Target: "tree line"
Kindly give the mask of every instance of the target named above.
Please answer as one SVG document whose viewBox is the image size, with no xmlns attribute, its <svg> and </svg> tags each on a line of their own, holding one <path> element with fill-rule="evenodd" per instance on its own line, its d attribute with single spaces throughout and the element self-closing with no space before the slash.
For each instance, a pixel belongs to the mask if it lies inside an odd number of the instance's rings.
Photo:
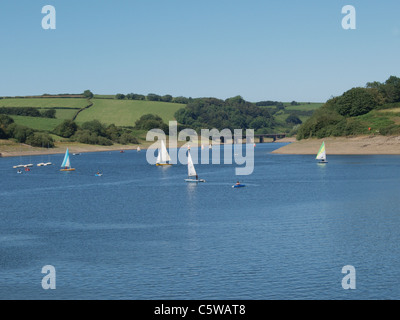
<svg viewBox="0 0 400 320">
<path fill-rule="evenodd" d="M 194 99 L 188 103 L 186 107 L 180 109 L 175 113 L 175 117 L 179 123 L 198 131 L 202 129 L 211 129 L 215 128 L 221 130 L 226 128 L 231 130 L 238 129 L 250 129 L 259 130 L 261 129 L 270 130 L 276 123 L 273 117 L 267 108 L 262 108 L 257 106 L 253 103 L 245 101 L 241 96 L 237 96 L 224 100 L 213 98 L 204 98 Z"/>
<path fill-rule="evenodd" d="M 89 144 L 108 146 L 113 145 L 114 143 L 125 144 L 137 144 L 139 143 L 134 134 L 132 129 L 119 127 L 113 124 L 106 125 L 96 120 L 86 122 L 79 126 L 72 120 L 64 120 L 61 124 L 54 129 L 53 133 L 64 138 L 68 138 L 72 141 Z"/>
<path fill-rule="evenodd" d="M 47 147 L 51 148 L 54 147 L 54 141 L 51 136 L 47 133 L 42 132 L 38 132 L 30 128 L 16 124 L 12 118 L 6 115 L 0 114 L 0 139 L 8 139 L 12 138 L 21 143 L 25 143 L 35 147 Z"/>
<path fill-rule="evenodd" d="M 360 121 L 359 117 L 364 115 L 375 109 L 384 108 L 386 106 L 390 108 L 393 104 L 400 103 L 400 78 L 391 75 L 384 83 L 376 82 L 368 82 L 365 87 L 358 87 L 350 89 L 338 97 L 331 98 L 306 121 L 300 128 L 298 132 L 297 139 L 303 139 L 313 137 L 321 138 L 329 136 L 342 136 L 367 133 L 369 129 L 367 124 Z M 395 132 L 385 130 L 382 134 L 389 134 Z M 396 126 L 392 128 L 400 132 L 400 127 Z"/>
<path fill-rule="evenodd" d="M 54 118 L 56 118 L 56 110 L 54 109 L 46 109 L 42 111 L 40 109 L 32 107 L 0 107 L 0 114 L 7 115 L 27 116 L 32 117 Z"/>
<path fill-rule="evenodd" d="M 155 101 L 173 103 L 185 104 L 189 103 L 192 99 L 193 98 L 188 98 L 181 96 L 177 97 L 173 97 L 173 96 L 168 94 L 166 95 L 160 95 L 152 93 L 145 95 L 132 93 L 126 94 L 119 93 L 115 95 L 115 99 L 120 100 L 134 100 L 151 101 Z"/>
</svg>

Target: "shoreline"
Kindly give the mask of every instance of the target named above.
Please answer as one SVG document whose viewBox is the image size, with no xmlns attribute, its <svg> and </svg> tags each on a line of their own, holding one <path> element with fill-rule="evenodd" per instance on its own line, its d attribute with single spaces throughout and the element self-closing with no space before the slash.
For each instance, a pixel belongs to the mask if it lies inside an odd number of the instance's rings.
<svg viewBox="0 0 400 320">
<path fill-rule="evenodd" d="M 127 151 L 137 150 L 137 146 L 142 150 L 148 150 L 156 142 L 152 141 L 137 145 L 120 145 L 116 144 L 111 146 L 107 146 L 91 145 L 73 142 L 56 142 L 55 147 L 49 149 L 36 147 L 7 140 L 0 140 L 0 158 L 6 158 L 24 156 L 40 156 L 47 155 L 64 154 L 67 148 L 69 148 L 70 154 L 79 153 L 108 152 L 124 150 Z M 295 138 L 285 138 L 272 142 L 264 142 L 267 143 L 284 143 L 297 141 Z M 182 146 L 188 142 L 178 142 L 178 148 Z M 195 142 L 193 147 L 200 147 Z"/>
<path fill-rule="evenodd" d="M 313 138 L 304 140 L 296 141 L 272 152 L 273 154 L 304 155 L 316 155 L 323 141 L 325 141 L 327 155 L 400 155 L 400 136 L 392 136 L 370 135 L 368 136 L 338 137 L 330 137 L 322 139 Z"/>
</svg>

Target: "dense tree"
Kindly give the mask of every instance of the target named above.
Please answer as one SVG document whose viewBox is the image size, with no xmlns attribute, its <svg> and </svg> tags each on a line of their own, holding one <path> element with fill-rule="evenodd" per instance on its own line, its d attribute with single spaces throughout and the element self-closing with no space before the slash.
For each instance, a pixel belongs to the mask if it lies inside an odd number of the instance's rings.
<svg viewBox="0 0 400 320">
<path fill-rule="evenodd" d="M 126 96 L 123 94 L 119 93 L 117 94 L 116 94 L 115 98 L 118 100 L 124 100 Z"/>
<path fill-rule="evenodd" d="M 181 97 L 177 97 L 173 98 L 172 102 L 182 104 L 188 104 L 190 99 L 189 99 L 185 97 L 179 96 Z"/>
<path fill-rule="evenodd" d="M 6 115 L 1 115 L 0 113 L 0 127 L 4 129 L 8 128 L 7 127 L 13 123 L 14 123 L 14 120 L 10 117 Z"/>
<path fill-rule="evenodd" d="M 46 133 L 36 132 L 35 132 L 26 139 L 26 143 L 34 147 L 40 147 L 53 148 L 54 146 L 54 141 L 51 136 Z"/>
<path fill-rule="evenodd" d="M 285 121 L 286 123 L 294 125 L 302 124 L 302 122 L 300 118 L 293 114 L 292 114 L 288 116 Z"/>
<path fill-rule="evenodd" d="M 64 120 L 63 122 L 54 129 L 54 133 L 59 136 L 66 138 L 68 138 L 72 137 L 75 133 L 77 131 L 78 127 L 74 121 L 70 120 Z"/>
<path fill-rule="evenodd" d="M 280 104 L 282 103 L 277 101 L 273 101 L 267 100 L 269 101 L 261 101 L 256 103 L 256 106 L 275 106 L 279 104 Z"/>
<path fill-rule="evenodd" d="M 86 122 L 81 125 L 81 127 L 83 130 L 87 130 L 91 132 L 97 134 L 95 135 L 106 137 L 106 129 L 104 125 L 97 120 L 91 120 L 93 121 Z"/>
<path fill-rule="evenodd" d="M 88 99 L 89 99 L 93 98 L 94 94 L 89 90 L 86 90 L 83 92 L 83 96 Z"/>
<path fill-rule="evenodd" d="M 378 104 L 374 96 L 369 89 L 361 88 L 354 88 L 344 93 L 341 97 L 338 98 L 334 108 L 340 115 L 352 117 L 368 113 L 370 111 L 375 108 Z"/>
<path fill-rule="evenodd" d="M 118 141 L 121 144 L 127 145 L 128 144 L 137 144 L 139 143 L 137 139 L 134 135 L 133 133 L 125 132 L 120 136 L 120 137 Z"/>
<path fill-rule="evenodd" d="M 48 109 L 46 110 L 41 112 L 41 116 L 45 118 L 56 118 L 56 110 L 54 109 Z"/>
<path fill-rule="evenodd" d="M 246 101 L 241 96 L 225 99 L 226 101 L 214 98 L 203 98 L 191 100 L 185 108 L 180 109 L 175 113 L 175 117 L 180 124 L 189 126 L 195 130 L 215 128 L 219 130 L 226 129 L 247 129 L 251 128 L 256 130 L 267 127 L 271 127 L 274 123 L 272 116 L 267 109 L 258 107 L 251 103 Z"/>
<path fill-rule="evenodd" d="M 168 133 L 168 126 L 163 122 L 162 118 L 156 115 L 150 114 L 145 114 L 147 115 L 143 115 L 140 119 L 135 122 L 135 129 L 140 130 L 145 130 L 147 131 L 153 129 L 159 129 L 163 130 L 167 135 Z"/>
<path fill-rule="evenodd" d="M 0 127 L 0 139 L 7 139 L 8 137 L 8 136 L 4 129 Z"/>
<path fill-rule="evenodd" d="M 173 99 L 174 98 L 170 95 L 165 95 L 161 97 L 161 101 L 164 102 L 171 102 Z"/>
<path fill-rule="evenodd" d="M 38 108 L 30 107 L 1 107 L 0 110 L 0 114 L 11 115 L 27 116 L 32 117 L 41 117 L 42 115 L 39 110 Z"/>
<path fill-rule="evenodd" d="M 97 135 L 97 133 L 86 129 L 79 129 L 75 134 L 72 139 L 81 143 L 98 145 L 102 145 L 109 146 L 113 144 L 111 140 L 105 137 Z"/>
<path fill-rule="evenodd" d="M 384 88 L 383 86 L 383 91 L 386 98 L 386 102 L 391 103 L 400 102 L 400 78 L 393 76 L 391 76 L 385 83 Z"/>
<path fill-rule="evenodd" d="M 32 135 L 33 135 L 34 131 L 33 129 L 13 123 L 8 127 L 9 135 L 10 136 L 13 138 L 15 138 L 18 142 L 23 143 L 25 143 L 28 137 Z"/>
<path fill-rule="evenodd" d="M 126 95 L 126 99 L 131 100 L 144 100 L 147 98 L 143 95 L 138 94 L 130 93 Z"/>
<path fill-rule="evenodd" d="M 147 100 L 150 101 L 161 101 L 161 96 L 158 95 L 153 93 L 149 93 L 147 96 Z"/>
</svg>

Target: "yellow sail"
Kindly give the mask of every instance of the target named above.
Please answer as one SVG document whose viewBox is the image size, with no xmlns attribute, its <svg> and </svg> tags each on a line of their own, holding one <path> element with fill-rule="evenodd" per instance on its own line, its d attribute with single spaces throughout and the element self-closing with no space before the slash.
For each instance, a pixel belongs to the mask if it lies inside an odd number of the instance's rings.
<svg viewBox="0 0 400 320">
<path fill-rule="evenodd" d="M 323 142 L 316 157 L 317 160 L 326 160 L 326 154 L 325 143 Z"/>
</svg>

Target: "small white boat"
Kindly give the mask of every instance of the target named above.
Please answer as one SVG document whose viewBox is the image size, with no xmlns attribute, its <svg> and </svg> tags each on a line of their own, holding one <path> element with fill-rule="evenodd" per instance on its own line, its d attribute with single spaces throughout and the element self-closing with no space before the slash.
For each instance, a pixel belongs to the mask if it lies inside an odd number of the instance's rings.
<svg viewBox="0 0 400 320">
<path fill-rule="evenodd" d="M 156 166 L 170 166 L 173 165 L 168 162 L 172 160 L 171 159 L 166 148 L 165 144 L 163 140 L 161 140 L 161 146 L 158 151 L 158 155 L 156 163 Z"/>
<path fill-rule="evenodd" d="M 137 150 L 138 153 L 139 151 L 140 153 L 141 149 L 138 145 Z"/>
<path fill-rule="evenodd" d="M 317 160 L 321 160 L 317 163 L 321 164 L 325 164 L 328 163 L 326 155 L 326 152 L 325 143 L 323 142 L 316 157 Z"/>
<path fill-rule="evenodd" d="M 71 167 L 70 161 L 69 150 L 68 148 L 67 148 L 63 162 L 61 166 L 62 169 L 60 171 L 66 172 L 71 171 L 75 171 L 75 169 Z"/>
<path fill-rule="evenodd" d="M 188 179 L 185 179 L 186 182 L 192 182 L 196 183 L 203 182 L 207 182 L 203 179 L 199 179 L 193 163 L 192 156 L 191 158 L 190 150 L 188 150 Z"/>
</svg>

